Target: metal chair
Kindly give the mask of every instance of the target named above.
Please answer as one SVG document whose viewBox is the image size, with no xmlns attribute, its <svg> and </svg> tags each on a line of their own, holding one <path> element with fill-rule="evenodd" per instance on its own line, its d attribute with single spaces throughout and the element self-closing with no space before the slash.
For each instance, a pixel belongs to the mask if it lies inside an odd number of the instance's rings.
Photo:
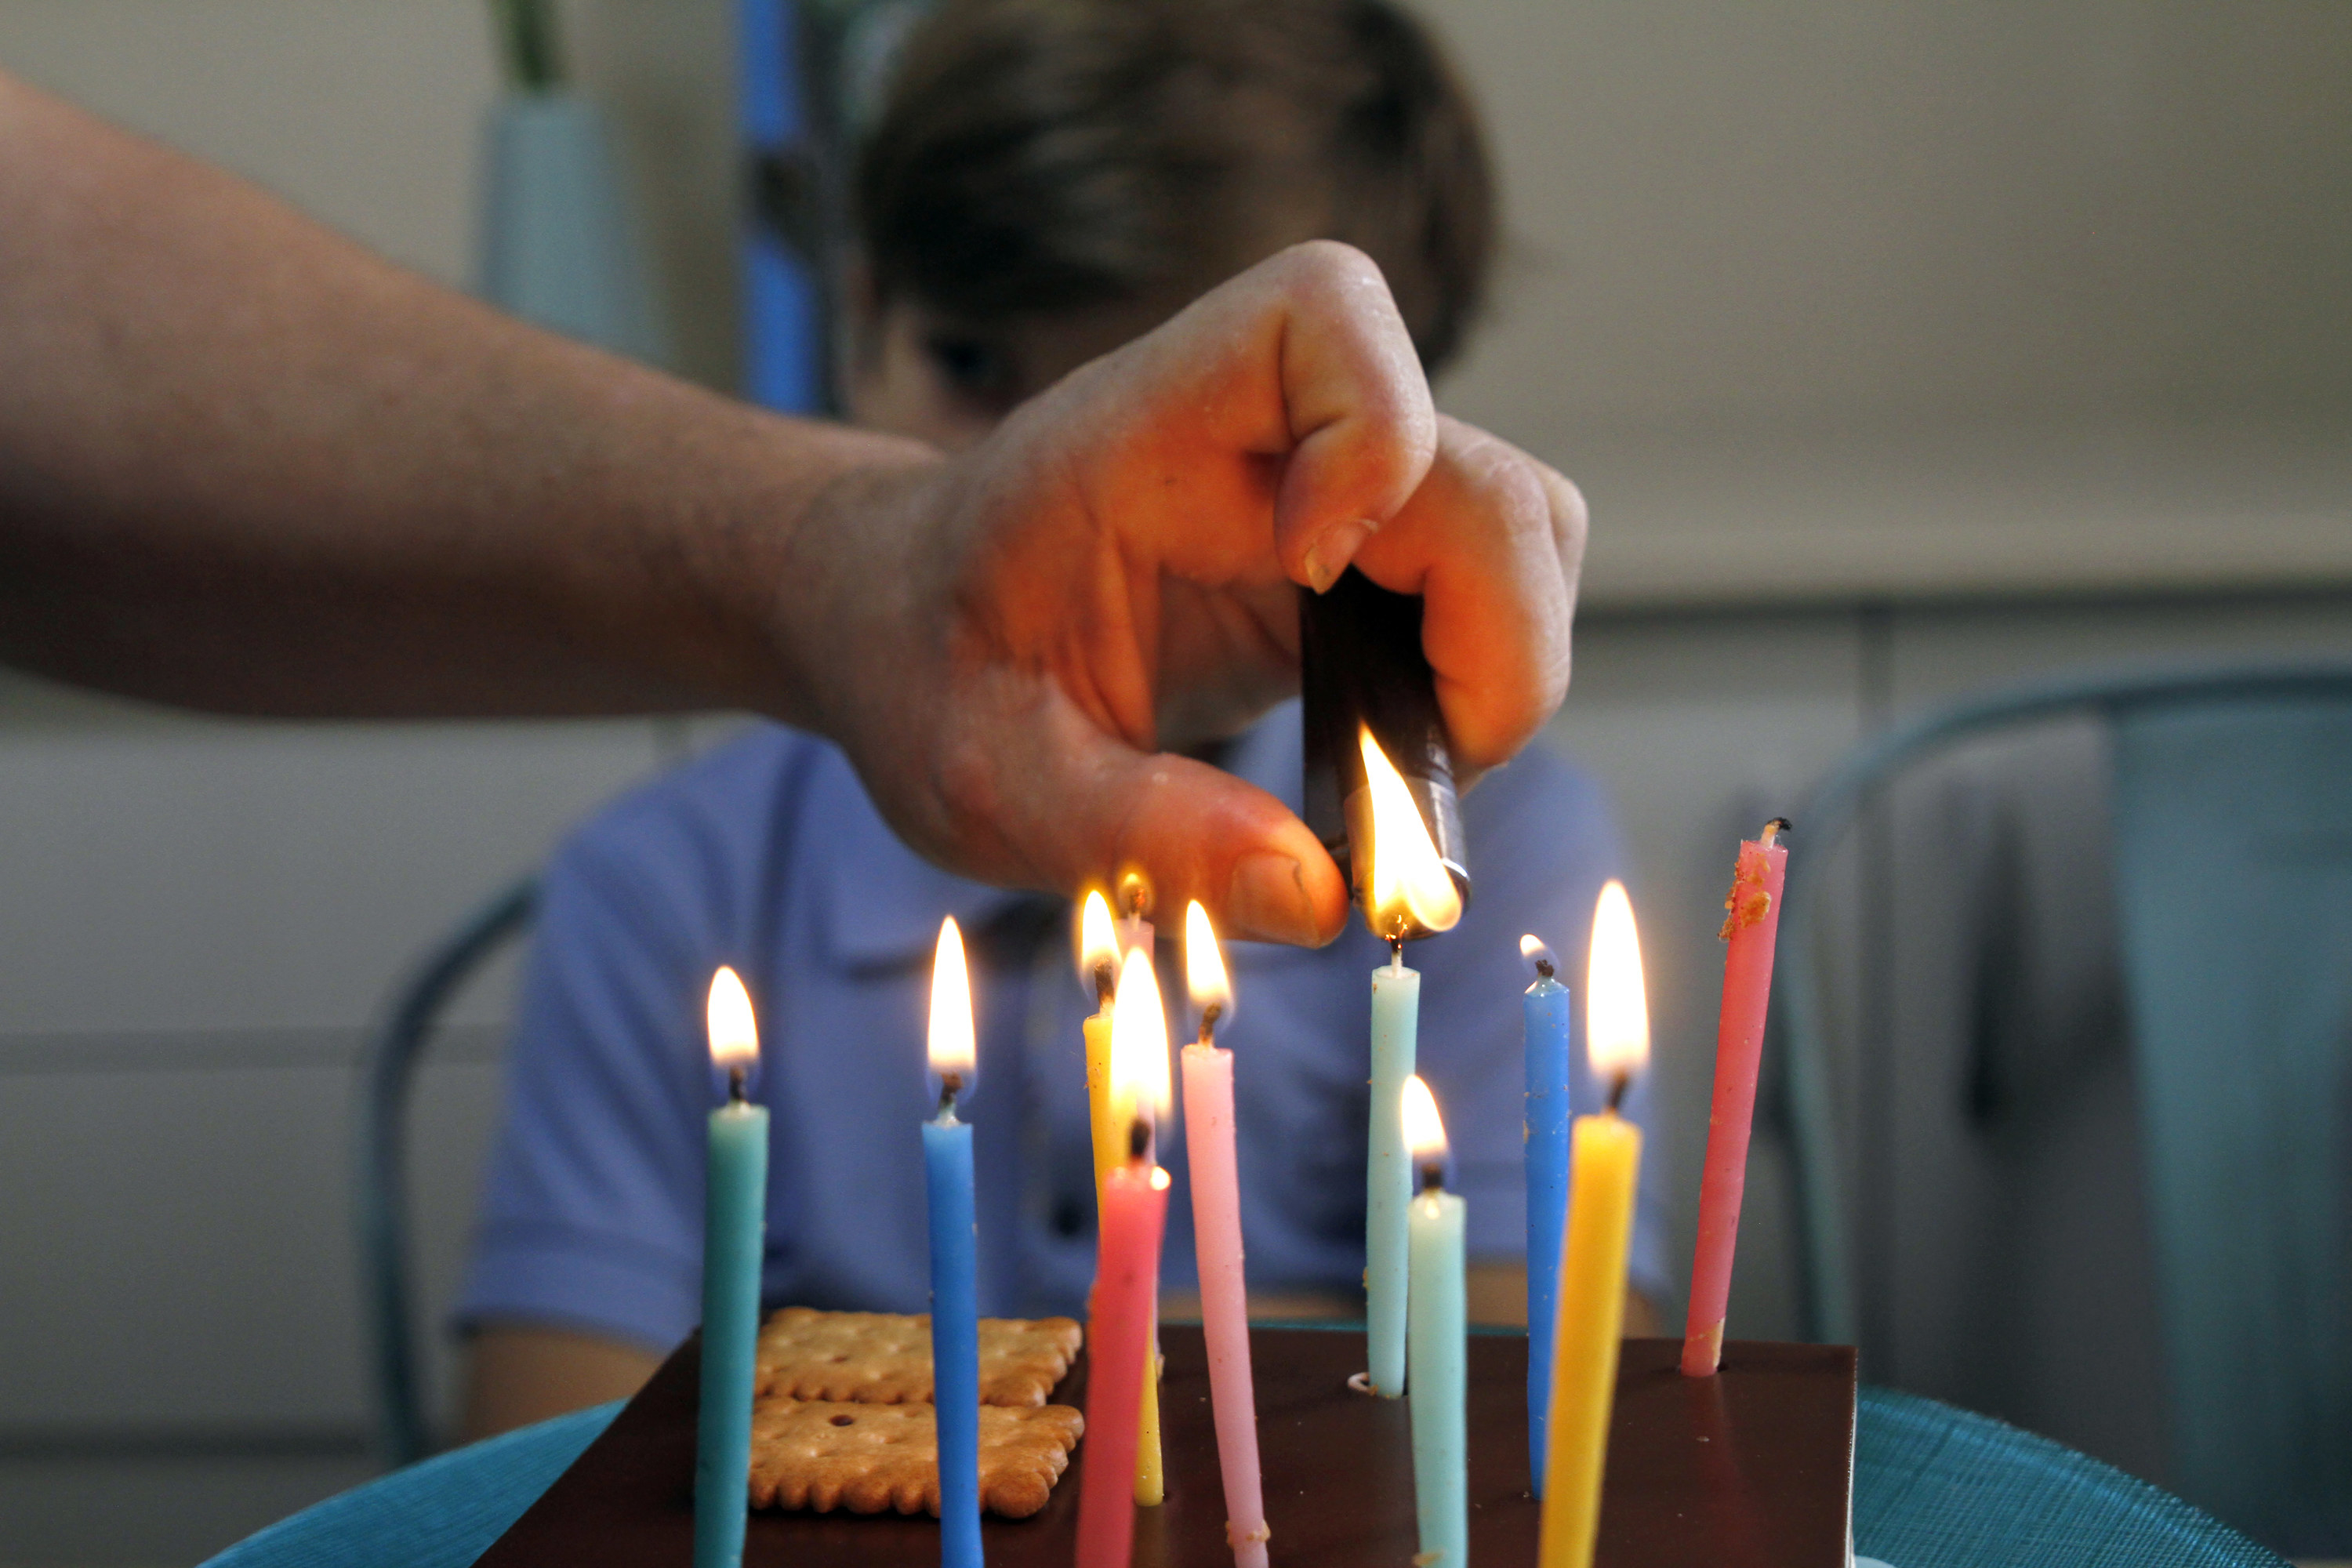
<svg viewBox="0 0 2352 1568">
<path fill-rule="evenodd" d="M 366 1046 L 362 1069 L 356 1132 L 355 1202 L 378 1448 L 390 1467 L 404 1466 L 428 1455 L 435 1447 L 424 1407 L 408 1252 L 409 1215 L 405 1182 L 405 1118 L 415 1067 L 446 1005 L 500 947 L 527 930 L 537 908 L 538 882 L 527 877 L 492 897 L 428 951 L 396 989 Z"/>
<path fill-rule="evenodd" d="M 1969 700 L 1904 724 L 1860 748 L 1834 771 L 1801 815 L 1805 853 L 1792 867 L 1780 979 L 1811 1331 L 1826 1341 L 1853 1340 L 1855 1315 L 1822 987 L 1814 964 L 1830 851 L 1872 800 L 1913 765 L 1960 741 L 2062 714 L 2097 715 L 2113 735 L 2114 854 L 2123 975 L 2128 1001 L 2163 1334 L 2176 1413 L 2173 1446 L 2177 1489 L 2282 1548 L 2339 1554 L 2352 1539 L 2352 662 L 2254 665 L 2063 679 Z"/>
</svg>

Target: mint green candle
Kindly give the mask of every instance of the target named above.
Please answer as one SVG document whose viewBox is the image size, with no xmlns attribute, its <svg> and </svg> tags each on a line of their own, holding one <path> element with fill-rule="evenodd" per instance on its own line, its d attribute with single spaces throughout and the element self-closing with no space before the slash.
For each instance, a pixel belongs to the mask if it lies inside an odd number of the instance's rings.
<svg viewBox="0 0 2352 1568">
<path fill-rule="evenodd" d="M 1381 1396 L 1393 1398 L 1405 1393 L 1408 1279 L 1407 1206 L 1412 1196 L 1412 1175 L 1402 1122 L 1401 1100 L 1406 1080 L 1415 1072 L 1420 973 L 1402 963 L 1401 946 L 1392 961 L 1371 973 L 1370 1100 L 1367 1185 L 1366 1296 L 1370 1386 Z"/>
<path fill-rule="evenodd" d="M 746 1098 L 748 1068 L 757 1050 L 749 1000 L 735 973 L 723 967 L 714 979 L 709 1005 L 713 1061 L 730 1070 L 730 1101 L 709 1114 L 705 1218 L 700 1373 L 695 1493 L 694 1568 L 735 1568 L 741 1562 L 747 1524 L 749 1461 L 762 1258 L 770 1113 Z"/>
<path fill-rule="evenodd" d="M 1467 1562 L 1466 1415 L 1465 1201 L 1443 1190 L 1444 1140 L 1433 1103 L 1418 1077 L 1409 1081 L 1407 1095 L 1421 1103 L 1405 1110 L 1412 1157 L 1421 1163 L 1422 1192 L 1409 1203 L 1410 1304 L 1410 1412 L 1421 1568 L 1463 1568 Z"/>
</svg>

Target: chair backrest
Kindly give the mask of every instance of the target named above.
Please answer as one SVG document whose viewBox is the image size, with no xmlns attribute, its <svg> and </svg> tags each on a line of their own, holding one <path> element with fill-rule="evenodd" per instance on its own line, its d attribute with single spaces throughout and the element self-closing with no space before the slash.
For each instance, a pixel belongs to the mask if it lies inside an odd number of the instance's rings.
<svg viewBox="0 0 2352 1568">
<path fill-rule="evenodd" d="M 409 1217 L 405 1181 L 406 1114 L 415 1067 L 445 1005 L 497 950 L 527 929 L 536 910 L 537 879 L 526 878 L 490 898 L 426 952 L 396 989 L 367 1045 L 360 1079 L 355 1135 L 354 1202 L 378 1449 L 394 1468 L 425 1458 L 434 1447 L 420 1382 L 409 1254 Z"/>
<path fill-rule="evenodd" d="M 2101 714 L 2113 731 L 2114 856 L 2159 1298 L 2176 1418 L 2173 1483 L 2187 1495 L 2276 1542 L 2339 1550 L 2352 1540 L 2352 1351 L 2347 1348 L 2352 1165 L 2346 1130 L 2352 1101 L 2352 663 L 2246 667 L 2075 678 L 1992 694 L 1921 717 L 1862 747 L 1832 774 L 1800 817 L 1806 854 L 1791 868 L 1781 974 L 1789 1112 L 1797 1156 L 1810 1328 L 1821 1339 L 1853 1340 L 1855 1318 L 1846 1247 L 1845 1172 L 1837 1139 L 1814 945 L 1829 851 L 1872 797 L 1925 758 L 1965 738 L 2075 711 Z"/>
<path fill-rule="evenodd" d="M 2144 1126 L 2162 1319 L 2176 1409 L 2175 1461 L 2184 1493 L 2284 1551 L 2336 1553 L 2352 1542 L 2352 1155 L 2347 1134 L 2352 1051 L 2352 695 L 2305 697 L 2132 707 L 2115 717 L 2117 901 Z"/>
</svg>

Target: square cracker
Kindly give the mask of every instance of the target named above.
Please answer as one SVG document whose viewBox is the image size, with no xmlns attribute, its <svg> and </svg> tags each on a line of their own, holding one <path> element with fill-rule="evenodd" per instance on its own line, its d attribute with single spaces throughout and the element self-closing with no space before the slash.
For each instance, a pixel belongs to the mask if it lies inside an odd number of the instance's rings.
<svg viewBox="0 0 2352 1568">
<path fill-rule="evenodd" d="M 933 1394 L 929 1316 L 828 1311 L 787 1306 L 770 1317 L 758 1340 L 756 1385 L 760 1393 L 795 1399 L 888 1404 L 929 1402 Z M 1042 1406 L 1068 1367 L 1083 1339 L 1081 1328 L 1071 1319 L 1013 1320 L 984 1318 L 979 1321 L 980 1391 L 983 1405 Z"/>
<path fill-rule="evenodd" d="M 829 1511 L 838 1506 L 858 1513 L 940 1511 L 936 1412 L 929 1404 L 885 1405 L 764 1397 L 753 1412 L 750 1496 L 752 1505 Z M 982 1508 L 1009 1518 L 1026 1518 L 1044 1508 L 1084 1427 L 1083 1415 L 1069 1406 L 1006 1407 L 983 1405 L 980 1410 L 980 1487 Z"/>
</svg>

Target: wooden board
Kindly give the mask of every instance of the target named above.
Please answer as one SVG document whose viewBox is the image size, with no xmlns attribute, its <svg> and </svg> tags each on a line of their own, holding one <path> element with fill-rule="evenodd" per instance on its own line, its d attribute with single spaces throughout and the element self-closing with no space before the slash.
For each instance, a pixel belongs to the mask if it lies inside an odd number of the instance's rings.
<svg viewBox="0 0 2352 1568">
<path fill-rule="evenodd" d="M 1688 1381 L 1676 1371 L 1679 1341 L 1627 1341 L 1621 1368 L 1599 1555 L 1604 1568 L 1836 1568 L 1846 1561 L 1856 1378 L 1852 1349 L 1733 1342 L 1718 1379 Z M 1260 1329 L 1252 1334 L 1273 1559 L 1285 1568 L 1408 1564 L 1417 1550 L 1407 1404 L 1352 1394 L 1344 1380 L 1364 1363 L 1360 1332 Z M 690 1339 L 563 1477 L 479 1560 L 484 1568 L 662 1568 L 690 1563 L 698 1344 Z M 1202 1335 L 1196 1327 L 1164 1327 L 1168 1502 L 1138 1513 L 1137 1568 L 1228 1564 Z M 1486 1564 L 1532 1564 L 1540 1517 L 1528 1489 L 1523 1336 L 1474 1335 L 1470 1342 L 1472 1558 Z M 751 1568 L 829 1568 L 829 1564 L 936 1563 L 938 1530 L 929 1518 L 764 1512 L 752 1515 L 744 1559 Z M 987 1521 L 985 1547 L 992 1568 L 1072 1561 L 1083 1442 L 1046 1510 L 1028 1521 Z M 1084 1358 L 1055 1396 L 1084 1408 Z"/>
</svg>

